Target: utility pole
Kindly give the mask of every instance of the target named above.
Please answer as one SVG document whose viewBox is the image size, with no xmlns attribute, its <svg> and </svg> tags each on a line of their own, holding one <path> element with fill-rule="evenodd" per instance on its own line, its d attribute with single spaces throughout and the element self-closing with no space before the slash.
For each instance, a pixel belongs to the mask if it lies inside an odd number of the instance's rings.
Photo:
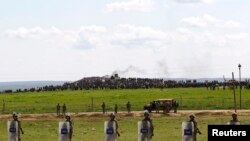
<svg viewBox="0 0 250 141">
<path fill-rule="evenodd" d="M 241 83 L 241 64 L 238 65 L 239 71 L 239 80 L 240 94 L 240 110 L 242 107 L 241 108 L 242 101 L 241 92 L 242 88 Z"/>
<path fill-rule="evenodd" d="M 235 89 L 234 77 L 234 73 L 232 71 L 232 79 L 233 87 L 234 101 L 234 107 L 236 113 L 237 111 L 236 102 Z"/>
<path fill-rule="evenodd" d="M 94 106 L 93 97 L 91 97 L 91 109 L 93 113 L 94 107 L 93 109 Z"/>
</svg>

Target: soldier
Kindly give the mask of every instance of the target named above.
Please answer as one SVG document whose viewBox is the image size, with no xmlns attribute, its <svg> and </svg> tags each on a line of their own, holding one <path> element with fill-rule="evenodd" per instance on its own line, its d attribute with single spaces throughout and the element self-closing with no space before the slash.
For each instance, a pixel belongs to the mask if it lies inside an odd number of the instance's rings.
<svg viewBox="0 0 250 141">
<path fill-rule="evenodd" d="M 156 113 L 159 113 L 160 107 L 160 102 L 158 101 L 156 101 L 155 105 L 156 109 Z"/>
<path fill-rule="evenodd" d="M 65 117 L 66 118 L 66 122 L 69 122 L 69 141 L 71 141 L 73 133 L 73 122 L 72 122 L 70 113 L 67 113 Z"/>
<path fill-rule="evenodd" d="M 5 112 L 5 101 L 3 99 L 3 103 L 2 112 L 3 115 Z"/>
<path fill-rule="evenodd" d="M 106 136 L 105 141 L 116 141 L 116 138 L 119 137 L 120 137 L 120 133 L 118 131 L 119 126 L 117 120 L 115 118 L 115 113 L 112 113 L 108 116 L 110 117 L 109 121 L 107 121 L 105 122 L 105 126 L 106 132 L 105 130 Z"/>
<path fill-rule="evenodd" d="M 179 105 L 177 101 L 175 99 L 173 102 L 174 113 L 178 112 L 177 111 L 177 109 Z"/>
<path fill-rule="evenodd" d="M 239 120 L 238 121 L 237 113 L 233 112 L 235 113 L 232 113 L 232 118 L 228 123 L 228 125 L 240 125 L 241 124 Z"/>
<path fill-rule="evenodd" d="M 189 122 L 193 122 L 194 127 L 193 140 L 194 141 L 196 141 L 197 137 L 196 139 L 197 133 L 199 134 L 201 134 L 201 133 L 198 127 L 197 122 L 195 119 L 195 115 L 193 114 L 192 113 L 189 117 L 189 119 L 190 117 Z"/>
<path fill-rule="evenodd" d="M 65 104 L 63 104 L 62 110 L 63 116 L 65 116 L 67 109 Z"/>
<path fill-rule="evenodd" d="M 18 116 L 16 112 L 13 112 L 12 117 L 13 117 L 13 121 L 16 121 L 18 124 L 18 132 L 17 130 L 18 134 L 18 141 L 21 141 L 20 133 L 24 134 L 24 132 L 21 126 L 21 122 L 18 120 Z"/>
<path fill-rule="evenodd" d="M 131 110 L 131 104 L 129 100 L 126 105 L 127 111 L 129 114 Z"/>
<path fill-rule="evenodd" d="M 144 120 L 143 118 L 142 122 L 147 122 L 147 120 L 150 124 L 150 130 L 151 134 L 150 137 L 151 139 L 154 135 L 154 126 L 152 120 L 149 116 L 149 114 L 148 110 L 145 110 L 144 113 Z"/>
<path fill-rule="evenodd" d="M 114 111 L 116 115 L 118 112 L 118 107 L 116 103 L 115 106 Z"/>
<path fill-rule="evenodd" d="M 102 109 L 104 115 L 106 112 L 106 106 L 104 101 L 102 104 Z"/>
<path fill-rule="evenodd" d="M 57 116 L 60 116 L 60 107 L 59 102 L 56 107 L 57 111 Z"/>
<path fill-rule="evenodd" d="M 169 111 L 169 103 L 168 102 L 164 102 L 163 104 L 164 106 L 164 110 L 163 108 L 164 113 L 168 113 Z"/>
</svg>

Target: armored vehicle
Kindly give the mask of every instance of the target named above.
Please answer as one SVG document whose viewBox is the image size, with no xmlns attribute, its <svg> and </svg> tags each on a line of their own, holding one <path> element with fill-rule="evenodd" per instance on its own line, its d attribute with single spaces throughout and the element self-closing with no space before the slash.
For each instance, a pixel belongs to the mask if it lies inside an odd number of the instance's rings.
<svg viewBox="0 0 250 141">
<path fill-rule="evenodd" d="M 177 111 L 178 106 L 179 106 L 178 102 L 174 99 L 156 99 L 145 105 L 144 106 L 144 110 L 148 110 L 149 112 L 156 111 L 156 112 L 161 110 L 165 113 L 169 113 L 172 109 L 173 110 L 175 114 Z"/>
</svg>

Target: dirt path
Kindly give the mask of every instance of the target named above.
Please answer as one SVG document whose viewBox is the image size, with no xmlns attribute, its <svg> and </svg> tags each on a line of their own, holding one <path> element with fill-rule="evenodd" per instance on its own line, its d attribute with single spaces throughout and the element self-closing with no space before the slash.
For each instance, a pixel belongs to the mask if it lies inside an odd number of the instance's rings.
<svg viewBox="0 0 250 141">
<path fill-rule="evenodd" d="M 170 116 L 186 116 L 192 113 L 193 113 L 196 115 L 202 116 L 209 115 L 229 115 L 233 113 L 235 111 L 233 110 L 178 110 L 177 113 L 170 112 L 170 113 L 165 114 L 163 115 Z M 53 120 L 59 118 L 61 118 L 56 115 L 56 113 L 45 113 L 41 114 L 22 114 L 18 115 L 20 116 L 22 120 L 34 120 L 45 119 L 49 119 Z M 74 117 L 99 117 L 108 116 L 109 113 L 105 114 L 103 114 L 100 112 L 83 112 L 79 113 L 71 113 L 71 116 Z M 118 113 L 117 116 L 122 117 L 139 117 L 143 116 L 143 111 L 132 111 L 131 113 L 123 112 L 122 111 Z M 240 115 L 250 115 L 250 110 L 237 110 L 237 113 Z M 0 115 L 0 120 L 9 119 L 11 118 L 11 115 L 9 114 L 7 115 Z M 153 117 L 161 116 L 164 113 L 157 114 L 159 113 L 152 112 L 151 115 Z"/>
</svg>

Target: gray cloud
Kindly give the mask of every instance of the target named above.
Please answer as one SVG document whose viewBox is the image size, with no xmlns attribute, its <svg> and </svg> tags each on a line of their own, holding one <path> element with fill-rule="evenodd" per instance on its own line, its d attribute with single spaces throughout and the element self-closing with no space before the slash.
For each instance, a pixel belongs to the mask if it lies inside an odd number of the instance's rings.
<svg viewBox="0 0 250 141">
<path fill-rule="evenodd" d="M 95 47 L 88 41 L 88 40 L 84 38 L 80 38 L 76 43 L 74 46 L 75 48 L 80 49 L 90 49 Z"/>
</svg>

